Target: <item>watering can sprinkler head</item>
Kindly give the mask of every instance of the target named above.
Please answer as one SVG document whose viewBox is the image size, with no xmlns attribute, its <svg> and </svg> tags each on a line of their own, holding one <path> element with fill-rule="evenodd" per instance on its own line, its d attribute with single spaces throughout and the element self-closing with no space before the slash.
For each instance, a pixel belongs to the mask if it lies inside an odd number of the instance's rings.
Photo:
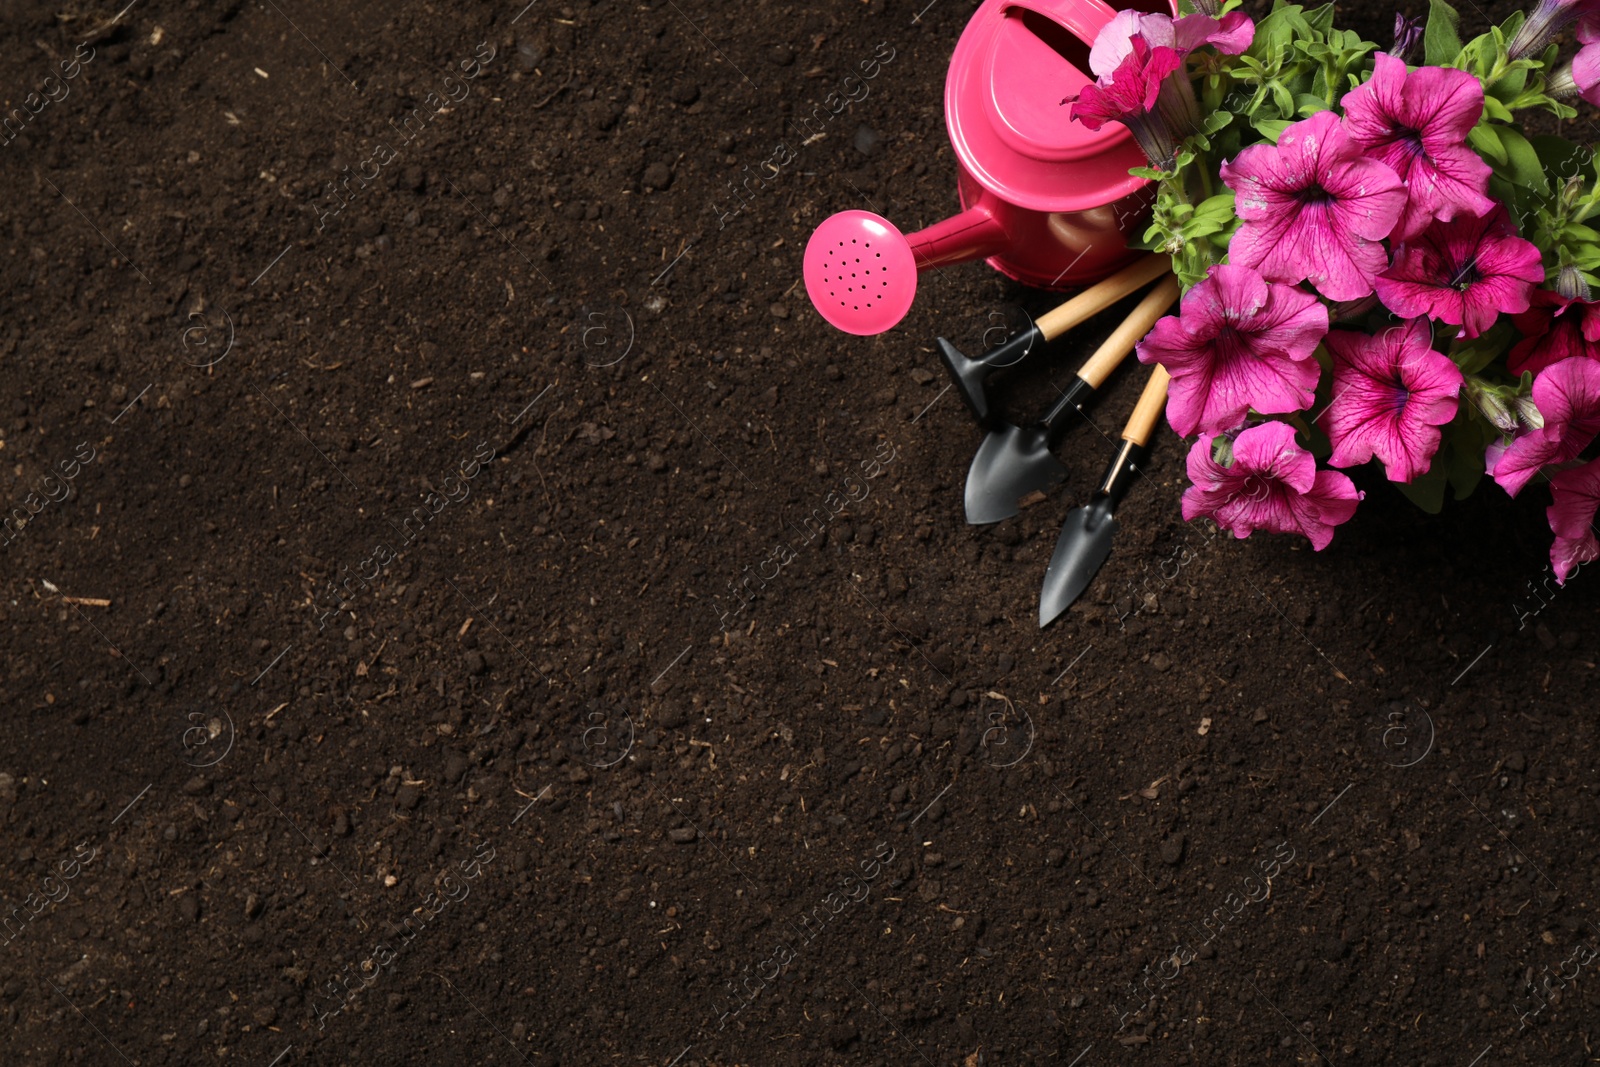
<svg viewBox="0 0 1600 1067">
<path fill-rule="evenodd" d="M 807 292 L 814 306 L 831 325 L 854 335 L 874 335 L 889 330 L 903 318 L 913 302 L 917 286 L 917 266 L 910 242 L 891 221 L 866 210 L 851 210 L 832 215 L 813 232 L 803 256 L 803 274 Z"/>
</svg>

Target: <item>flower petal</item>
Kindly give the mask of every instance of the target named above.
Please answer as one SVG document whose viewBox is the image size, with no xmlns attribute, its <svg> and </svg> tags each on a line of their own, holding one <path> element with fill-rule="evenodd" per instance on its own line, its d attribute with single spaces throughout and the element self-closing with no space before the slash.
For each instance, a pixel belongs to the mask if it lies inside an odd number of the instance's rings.
<svg viewBox="0 0 1600 1067">
<path fill-rule="evenodd" d="M 1582 466 L 1560 472 L 1550 477 L 1553 503 L 1547 508 L 1547 517 L 1555 539 L 1551 549 L 1551 561 L 1558 583 L 1564 584 L 1577 567 L 1600 557 L 1600 543 L 1594 528 L 1594 518 L 1600 506 L 1600 460 L 1594 460 Z"/>
<path fill-rule="evenodd" d="M 1334 447 L 1328 462 L 1341 468 L 1361 464 L 1375 457 L 1382 461 L 1390 480 L 1407 483 L 1428 470 L 1441 441 L 1441 426 L 1454 418 L 1464 377 L 1454 361 L 1431 348 L 1431 333 L 1425 319 L 1417 318 L 1376 335 L 1334 330 L 1325 341 L 1334 361 L 1334 397 L 1320 421 Z"/>
</svg>

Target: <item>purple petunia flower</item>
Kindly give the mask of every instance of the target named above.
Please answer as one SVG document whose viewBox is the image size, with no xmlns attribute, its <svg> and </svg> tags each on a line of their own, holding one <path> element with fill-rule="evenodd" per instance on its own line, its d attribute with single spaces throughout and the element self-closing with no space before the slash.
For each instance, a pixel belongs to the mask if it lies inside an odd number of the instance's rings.
<svg viewBox="0 0 1600 1067">
<path fill-rule="evenodd" d="M 1528 310 L 1533 287 L 1543 282 L 1545 276 L 1538 247 L 1517 236 L 1503 205 L 1483 217 L 1459 216 L 1448 222 L 1436 222 L 1398 250 L 1393 265 L 1376 278 L 1376 292 L 1385 306 L 1404 319 L 1426 314 L 1430 318 L 1461 326 L 1460 336 L 1472 339 L 1490 327 L 1501 312 L 1516 314 Z"/>
<path fill-rule="evenodd" d="M 1167 409 L 1168 420 L 1179 435 L 1229 430 L 1241 424 L 1251 408 L 1262 413 L 1285 413 L 1309 408 L 1321 369 L 1311 355 L 1328 328 L 1328 310 L 1312 295 L 1291 285 L 1267 283 L 1257 271 L 1245 267 L 1220 265 L 1184 295 L 1179 315 L 1163 317 L 1137 347 L 1139 361 L 1161 363 L 1172 376 Z"/>
<path fill-rule="evenodd" d="M 1392 231 L 1406 203 L 1406 190 L 1394 171 L 1379 160 L 1366 158 L 1331 110 L 1286 127 L 1276 144 L 1251 145 L 1220 167 L 1221 179 L 1237 192 L 1236 213 L 1244 221 L 1229 243 L 1230 263 L 1256 268 L 1270 281 L 1294 283 L 1307 279 L 1323 295 L 1334 301 L 1354 300 L 1372 293 L 1376 275 L 1388 264 L 1381 241 Z"/>
<path fill-rule="evenodd" d="M 1448 220 L 1460 213 L 1480 217 L 1493 209 L 1496 203 L 1485 194 L 1492 169 L 1480 156 L 1466 145 L 1467 132 L 1476 125 L 1483 111 L 1483 85 L 1475 75 L 1454 68 L 1422 67 L 1408 73 L 1404 60 L 1379 53 L 1372 78 L 1342 98 L 1346 128 L 1351 138 L 1396 172 L 1407 185 L 1407 205 L 1390 239 L 1403 241 L 1418 234 L 1434 219 Z"/>
<path fill-rule="evenodd" d="M 1332 331 L 1325 342 L 1333 358 L 1333 400 L 1319 421 L 1334 446 L 1328 463 L 1339 468 L 1362 464 L 1375 457 L 1382 461 L 1390 480 L 1407 484 L 1428 469 L 1441 441 L 1441 427 L 1454 417 L 1464 376 L 1450 357 L 1431 349 L 1431 331 L 1426 320 L 1420 318 L 1373 335 L 1348 331 Z"/>
<path fill-rule="evenodd" d="M 1335 527 L 1350 519 L 1362 495 L 1347 476 L 1333 471 L 1317 471 L 1313 457 L 1293 441 L 1293 429 L 1283 422 L 1271 421 L 1242 430 L 1232 442 L 1233 465 L 1224 467 L 1213 458 L 1212 447 L 1217 435 L 1204 434 L 1191 449 L 1186 466 L 1192 485 L 1183 495 L 1183 514 L 1186 522 L 1205 515 L 1241 539 L 1259 528 L 1270 532 L 1303 534 L 1318 551 L 1330 543 Z"/>
<path fill-rule="evenodd" d="M 1543 420 L 1543 425 L 1520 435 L 1507 446 L 1491 445 L 1486 458 L 1489 473 L 1510 495 L 1515 496 L 1544 465 L 1571 461 L 1600 434 L 1600 361 L 1583 358 L 1572 358 L 1550 365 L 1534 379 L 1531 392 L 1533 402 Z"/>
</svg>

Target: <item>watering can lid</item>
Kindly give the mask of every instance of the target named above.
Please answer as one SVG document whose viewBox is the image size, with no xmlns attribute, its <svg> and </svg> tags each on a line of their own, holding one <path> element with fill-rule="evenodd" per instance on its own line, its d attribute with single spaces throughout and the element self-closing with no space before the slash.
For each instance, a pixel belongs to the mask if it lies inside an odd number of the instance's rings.
<svg viewBox="0 0 1600 1067">
<path fill-rule="evenodd" d="M 946 116 L 954 148 L 962 162 L 978 181 L 1003 200 L 1034 211 L 1079 211 L 1110 204 L 1145 184 L 1126 172 L 1147 162 L 1122 123 L 1108 123 L 1093 132 L 1071 118 L 1071 107 L 1062 103 L 1094 80 L 1088 68 L 1088 53 L 1097 33 L 1117 12 L 1101 0 L 987 0 L 969 23 L 956 47 L 946 85 Z"/>
</svg>

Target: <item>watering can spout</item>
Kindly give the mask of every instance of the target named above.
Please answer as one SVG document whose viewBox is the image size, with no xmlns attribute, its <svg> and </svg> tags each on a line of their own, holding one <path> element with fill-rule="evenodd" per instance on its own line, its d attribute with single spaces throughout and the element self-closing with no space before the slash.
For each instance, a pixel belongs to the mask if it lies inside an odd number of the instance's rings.
<svg viewBox="0 0 1600 1067">
<path fill-rule="evenodd" d="M 886 218 L 864 210 L 845 211 L 829 217 L 814 232 L 805 251 L 803 269 L 807 292 L 819 313 L 834 326 L 856 335 L 873 335 L 889 330 L 903 318 L 915 297 L 918 271 L 991 257 L 1011 248 L 1015 241 L 988 197 L 953 217 L 907 236 Z"/>
<path fill-rule="evenodd" d="M 907 236 L 919 270 L 974 261 L 1003 253 L 1015 242 L 1000 219 L 987 203 L 981 202 L 957 215 Z"/>
</svg>

